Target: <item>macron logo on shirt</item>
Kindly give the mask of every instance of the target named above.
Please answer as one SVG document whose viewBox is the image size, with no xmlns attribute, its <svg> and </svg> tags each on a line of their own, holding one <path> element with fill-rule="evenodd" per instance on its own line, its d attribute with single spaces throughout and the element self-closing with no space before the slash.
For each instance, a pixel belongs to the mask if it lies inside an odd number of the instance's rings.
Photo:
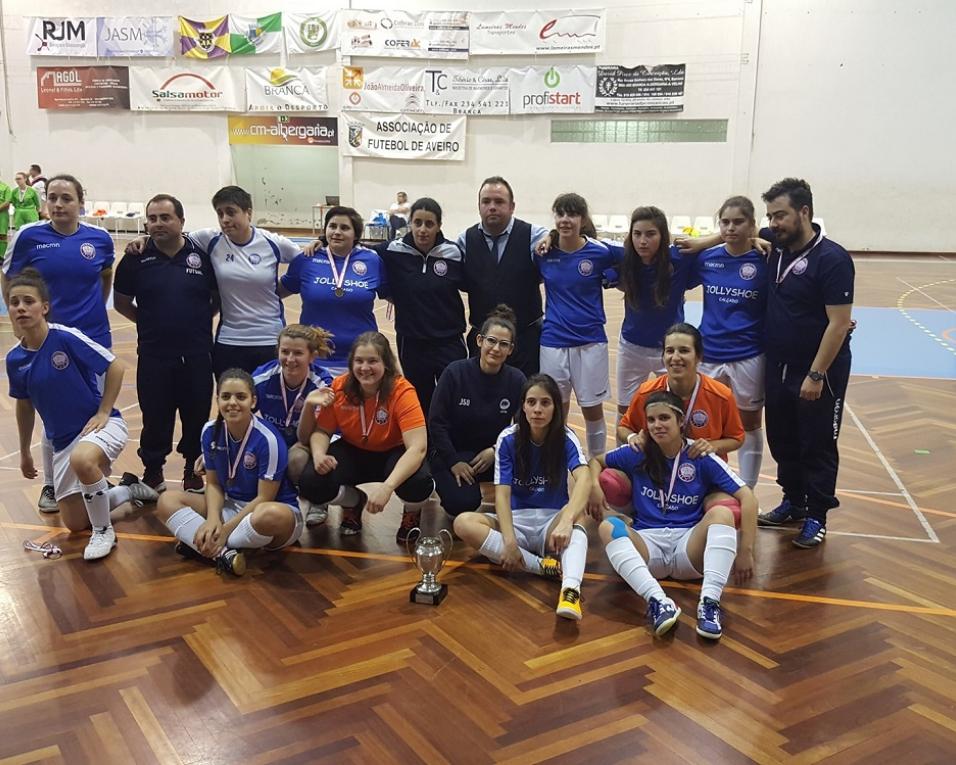
<svg viewBox="0 0 956 765">
<path fill-rule="evenodd" d="M 40 250 L 48 249 L 53 248 L 60 248 L 60 242 L 52 242 L 50 243 L 38 243 L 34 245 L 35 249 Z"/>
</svg>

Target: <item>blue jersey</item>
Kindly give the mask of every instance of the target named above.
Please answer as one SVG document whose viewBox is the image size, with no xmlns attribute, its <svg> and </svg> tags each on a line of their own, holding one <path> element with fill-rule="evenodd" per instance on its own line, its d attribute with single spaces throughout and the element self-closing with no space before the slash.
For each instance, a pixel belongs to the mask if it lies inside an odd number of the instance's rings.
<svg viewBox="0 0 956 765">
<path fill-rule="evenodd" d="M 18 344 L 7 354 L 6 365 L 11 397 L 18 399 L 29 399 L 41 417 L 45 433 L 56 451 L 66 448 L 79 434 L 101 405 L 102 396 L 96 376 L 104 374 L 115 357 L 110 351 L 74 328 L 50 323 L 48 335 L 38 350 L 29 350 Z M 113 408 L 110 416 L 119 416 L 119 412 Z"/>
<path fill-rule="evenodd" d="M 274 500 L 297 507 L 296 491 L 286 475 L 287 461 L 287 448 L 282 437 L 273 426 L 254 415 L 252 431 L 239 459 L 234 478 L 229 480 L 229 467 L 237 461 L 241 438 L 238 442 L 230 436 L 224 423 L 208 422 L 203 429 L 201 439 L 202 448 L 206 469 L 215 471 L 220 485 L 228 498 L 242 502 L 249 502 L 257 496 L 259 480 L 281 482 Z"/>
<path fill-rule="evenodd" d="M 74 327 L 104 347 L 111 347 L 110 327 L 103 295 L 101 273 L 112 267 L 114 260 L 114 246 L 110 235 L 103 229 L 80 223 L 76 232 L 68 236 L 58 233 L 50 221 L 41 221 L 24 226 L 14 233 L 2 271 L 10 279 L 28 267 L 38 269 L 48 287 L 51 297 L 50 320 L 64 326 Z"/>
<path fill-rule="evenodd" d="M 312 364 L 304 386 L 301 390 L 288 388 L 283 381 L 281 364 L 277 359 L 262 365 L 253 372 L 257 402 L 257 411 L 260 417 L 270 423 L 282 435 L 287 448 L 297 443 L 297 429 L 305 399 L 311 391 L 321 387 L 331 386 L 332 378 L 328 371 L 317 364 Z"/>
<path fill-rule="evenodd" d="M 567 253 L 555 248 L 539 259 L 539 267 L 545 287 L 546 303 L 540 344 L 545 347 L 564 348 L 608 341 L 605 329 L 606 317 L 603 305 L 603 272 L 620 261 L 620 251 L 614 251 L 602 242 L 587 238 L 584 246 L 575 252 Z"/>
<path fill-rule="evenodd" d="M 387 285 L 384 264 L 376 252 L 362 248 L 355 248 L 350 255 L 342 285 L 342 297 L 336 297 L 336 282 L 326 250 L 317 250 L 311 258 L 301 255 L 292 261 L 287 272 L 281 279 L 283 286 L 291 292 L 301 294 L 302 303 L 301 323 L 322 327 L 332 333 L 333 356 L 326 360 L 333 367 L 345 367 L 352 343 L 362 332 L 378 330 L 373 310 L 376 293 L 384 291 Z M 336 257 L 336 269 L 340 271 L 344 259 Z"/>
<path fill-rule="evenodd" d="M 723 244 L 701 252 L 691 272 L 689 287 L 703 286 L 703 314 L 700 328 L 704 343 L 704 360 L 710 362 L 736 361 L 751 358 L 763 352 L 764 328 L 767 301 L 768 269 L 766 260 L 760 252 L 753 250 L 738 256 L 731 255 Z"/>
<path fill-rule="evenodd" d="M 519 479 L 516 474 L 515 445 L 517 425 L 511 425 L 500 433 L 495 446 L 495 484 L 511 486 L 511 506 L 513 510 L 551 508 L 558 510 L 569 502 L 567 471 L 557 485 L 551 485 L 541 466 L 541 449 L 532 443 L 530 474 L 527 479 Z M 577 438 L 570 429 L 566 429 L 565 440 L 565 459 L 568 472 L 587 465 L 587 460 Z"/>
<path fill-rule="evenodd" d="M 678 457 L 679 463 L 672 491 L 662 507 L 662 495 L 669 491 L 674 460 L 666 460 L 665 483 L 663 491 L 653 483 L 644 469 L 645 456 L 643 452 L 634 451 L 630 446 L 623 446 L 606 453 L 605 458 L 606 467 L 624 471 L 632 482 L 633 527 L 637 529 L 662 528 L 687 528 L 695 526 L 702 518 L 705 497 L 715 491 L 722 491 L 733 495 L 745 484 L 718 455 L 712 454 L 690 459 L 685 446 Z"/>
<path fill-rule="evenodd" d="M 684 321 L 684 294 L 687 288 L 690 270 L 695 260 L 693 255 L 682 255 L 677 245 L 670 245 L 669 252 L 672 272 L 668 297 L 664 305 L 658 308 L 655 301 L 656 265 L 640 264 L 640 281 L 639 308 L 635 310 L 625 299 L 624 304 L 624 318 L 621 329 L 621 337 L 629 343 L 645 347 L 662 349 L 664 332 L 672 325 Z"/>
</svg>

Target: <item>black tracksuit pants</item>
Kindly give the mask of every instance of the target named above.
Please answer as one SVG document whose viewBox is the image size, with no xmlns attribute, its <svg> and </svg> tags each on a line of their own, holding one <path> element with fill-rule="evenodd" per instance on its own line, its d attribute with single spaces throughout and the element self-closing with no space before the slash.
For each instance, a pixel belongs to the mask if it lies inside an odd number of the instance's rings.
<svg viewBox="0 0 956 765">
<path fill-rule="evenodd" d="M 461 335 L 443 339 L 417 339 L 397 334 L 398 355 L 403 374 L 415 389 L 427 420 L 431 401 L 439 376 L 450 363 L 468 357 Z"/>
</svg>

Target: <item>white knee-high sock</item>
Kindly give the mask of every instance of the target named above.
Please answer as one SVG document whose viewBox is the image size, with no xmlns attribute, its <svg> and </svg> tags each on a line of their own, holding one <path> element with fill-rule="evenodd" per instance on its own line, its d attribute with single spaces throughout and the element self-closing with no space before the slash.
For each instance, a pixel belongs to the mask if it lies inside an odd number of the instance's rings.
<svg viewBox="0 0 956 765">
<path fill-rule="evenodd" d="M 256 549 L 265 547 L 273 541 L 273 537 L 261 534 L 254 529 L 250 513 L 242 518 L 234 530 L 232 531 L 227 540 L 226 547 L 233 549 Z"/>
<path fill-rule="evenodd" d="M 131 497 L 131 492 L 129 486 L 116 486 L 109 489 L 108 496 L 110 510 L 114 509 L 124 503 L 130 501 Z"/>
<path fill-rule="evenodd" d="M 737 534 L 733 527 L 720 524 L 713 524 L 708 528 L 707 541 L 703 557 L 703 581 L 701 589 L 701 600 L 706 596 L 719 601 L 724 587 L 727 581 L 735 559 L 737 547 Z"/>
<path fill-rule="evenodd" d="M 198 551 L 194 543 L 194 539 L 197 532 L 206 519 L 188 507 L 182 507 L 171 515 L 165 522 L 167 527 L 178 540 Z"/>
<path fill-rule="evenodd" d="M 41 437 L 41 454 L 43 473 L 43 484 L 53 486 L 55 482 L 54 479 L 54 473 L 53 460 L 54 450 L 51 442 L 44 433 Z"/>
<path fill-rule="evenodd" d="M 628 537 L 621 537 L 612 540 L 606 547 L 606 553 L 612 566 L 634 591 L 646 601 L 653 598 L 662 602 L 666 599 L 666 595 L 658 582 L 651 574 L 646 563 L 638 552 Z"/>
<path fill-rule="evenodd" d="M 478 551 L 481 554 L 496 564 L 500 564 L 503 556 L 504 546 L 504 542 L 503 537 L 499 531 L 491 529 L 488 535 Z M 519 547 L 523 558 L 525 567 L 530 573 L 541 574 L 541 558 L 533 553 L 524 549 Z"/>
<path fill-rule="evenodd" d="M 563 577 L 561 586 L 562 590 L 569 587 L 580 591 L 586 562 L 588 542 L 586 533 L 582 528 L 575 526 L 572 531 L 571 537 L 568 546 L 563 552 L 561 558 Z"/>
<path fill-rule="evenodd" d="M 594 457 L 607 451 L 606 437 L 607 439 L 606 424 L 603 417 L 599 420 L 593 421 L 589 420 L 585 420 L 585 427 L 588 452 L 588 457 Z"/>
<path fill-rule="evenodd" d="M 104 528 L 111 526 L 110 515 L 109 488 L 105 476 L 92 484 L 81 484 L 82 496 L 93 528 Z"/>
<path fill-rule="evenodd" d="M 759 474 L 762 463 L 764 440 L 762 427 L 751 431 L 746 431 L 743 444 L 737 452 L 740 476 L 750 488 L 754 488 L 759 479 Z"/>
</svg>

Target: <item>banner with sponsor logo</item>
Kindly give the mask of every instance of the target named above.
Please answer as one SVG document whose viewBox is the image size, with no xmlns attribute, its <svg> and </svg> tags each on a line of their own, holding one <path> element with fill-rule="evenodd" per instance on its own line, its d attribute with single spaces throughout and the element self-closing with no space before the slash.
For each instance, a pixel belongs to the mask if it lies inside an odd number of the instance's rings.
<svg viewBox="0 0 956 765">
<path fill-rule="evenodd" d="M 340 129 L 346 138 L 341 144 L 343 153 L 349 156 L 391 159 L 441 160 L 465 160 L 466 116 L 439 117 L 403 114 L 371 114 L 343 112 L 340 116 Z"/>
<path fill-rule="evenodd" d="M 581 10 L 547 11 L 480 11 L 470 13 L 470 54 L 475 55 L 522 55 L 591 53 L 604 51 L 606 28 L 606 9 L 588 9 Z"/>
<path fill-rule="evenodd" d="M 343 66 L 342 71 L 342 91 L 341 106 L 342 110 L 471 115 L 508 114 L 509 104 L 508 80 L 510 70 L 506 67 L 471 69 L 453 66 L 431 67 L 379 67 Z"/>
<path fill-rule="evenodd" d="M 173 17 L 139 16 L 101 18 L 97 19 L 97 51 L 99 57 L 165 57 L 173 55 Z"/>
<path fill-rule="evenodd" d="M 288 69 L 277 67 L 276 68 L 256 70 L 245 69 L 246 103 L 246 112 L 302 112 L 327 111 L 329 107 L 328 103 L 325 68 L 304 69 Z"/>
<path fill-rule="evenodd" d="M 243 111 L 245 104 L 243 89 L 243 74 L 241 70 L 220 66 L 202 66 L 194 70 L 179 68 L 156 69 L 139 67 L 130 68 L 130 109 L 140 111 Z"/>
<path fill-rule="evenodd" d="M 288 116 L 282 115 L 228 115 L 229 144 L 279 145 L 294 146 L 336 146 L 338 133 L 337 119 L 330 117 Z"/>
<path fill-rule="evenodd" d="M 88 109 L 99 108 L 130 109 L 129 86 L 129 68 L 124 66 L 85 66 L 83 67 L 38 67 L 36 72 L 37 80 L 37 95 L 38 107 L 42 109 Z"/>
<path fill-rule="evenodd" d="M 342 56 L 369 56 L 431 58 L 467 58 L 469 50 L 469 25 L 467 12 L 441 11 L 408 12 L 396 10 L 382 11 L 340 10 L 340 47 Z"/>
<path fill-rule="evenodd" d="M 97 53 L 96 17 L 36 17 L 27 19 L 26 29 L 27 35 L 26 54 L 34 56 L 61 56 L 96 57 Z"/>
<path fill-rule="evenodd" d="M 282 12 L 260 17 L 249 17 L 229 14 L 229 52 L 234 55 L 251 55 L 265 53 L 276 53 L 281 50 L 282 32 Z"/>
<path fill-rule="evenodd" d="M 679 112 L 683 110 L 683 102 L 686 64 L 645 67 L 597 66 L 595 112 L 631 113 L 646 112 Z"/>
<path fill-rule="evenodd" d="M 179 16 L 180 52 L 182 56 L 197 59 L 212 59 L 226 56 L 230 50 L 228 15 L 207 21 L 192 20 Z"/>
<path fill-rule="evenodd" d="M 283 13 L 283 26 L 288 54 L 304 54 L 330 50 L 338 47 L 339 35 L 338 12 L 334 10 L 311 13 Z"/>
<path fill-rule="evenodd" d="M 562 113 L 586 114 L 594 112 L 596 69 L 592 66 L 559 66 L 550 68 L 538 67 L 529 67 L 510 70 L 509 83 L 510 113 L 515 114 Z"/>
</svg>

